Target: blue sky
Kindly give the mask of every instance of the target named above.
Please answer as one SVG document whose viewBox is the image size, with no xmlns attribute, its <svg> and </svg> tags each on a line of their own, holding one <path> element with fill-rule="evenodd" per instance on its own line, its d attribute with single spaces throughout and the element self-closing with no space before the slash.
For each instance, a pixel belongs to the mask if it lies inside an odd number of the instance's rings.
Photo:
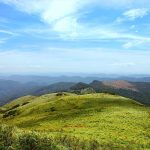
<svg viewBox="0 0 150 150">
<path fill-rule="evenodd" d="M 150 0 L 110 0 L 109 2 L 105 0 L 31 0 L 0 0 L 0 73 L 31 73 L 36 74 L 40 73 L 65 72 L 80 73 L 78 72 L 87 73 L 105 73 L 128 74 L 150 74 L 150 15 Z"/>
</svg>

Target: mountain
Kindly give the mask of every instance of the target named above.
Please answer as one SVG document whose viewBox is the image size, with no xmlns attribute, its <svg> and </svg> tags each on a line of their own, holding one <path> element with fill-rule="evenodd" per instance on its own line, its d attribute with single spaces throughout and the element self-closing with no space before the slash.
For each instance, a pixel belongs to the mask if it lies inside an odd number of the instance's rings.
<svg viewBox="0 0 150 150">
<path fill-rule="evenodd" d="M 25 76 L 21 75 L 11 75 L 13 76 L 8 76 L 0 77 L 0 79 L 9 80 L 15 81 L 21 83 L 29 83 L 29 82 L 38 84 L 40 86 L 48 86 L 48 85 L 60 82 L 77 82 L 75 83 L 80 82 L 89 83 L 93 81 L 94 80 L 109 80 L 109 78 L 105 77 L 89 76 L 85 77 L 87 76 L 44 76 L 24 75 Z"/>
<path fill-rule="evenodd" d="M 40 85 L 33 82 L 23 83 L 22 83 L 14 81 L 8 80 L 0 80 L 0 106 L 1 106 L 17 98 L 28 95 L 41 95 L 49 93 L 65 91 L 67 91 L 76 83 L 70 82 L 61 82 L 49 85 L 50 86 L 38 86 Z"/>
<path fill-rule="evenodd" d="M 69 88 L 72 90 L 76 91 L 80 91 L 81 90 L 89 87 L 89 84 L 83 83 L 84 82 L 80 82 L 76 84 Z"/>
<path fill-rule="evenodd" d="M 32 93 L 34 95 L 40 95 L 56 92 L 64 92 L 69 90 L 67 89 L 69 89 L 76 84 L 72 82 L 60 82 L 58 83 L 52 84 L 48 86 L 43 86 L 45 87 L 40 88 Z"/>
<path fill-rule="evenodd" d="M 150 147 L 149 143 L 150 139 L 149 134 L 149 119 L 150 107 L 146 107 L 143 105 L 135 101 L 121 96 L 101 93 L 101 94 L 94 93 L 94 94 L 77 95 L 72 93 L 64 93 L 60 95 L 56 93 L 49 94 L 40 96 L 28 96 L 22 97 L 0 108 L 0 123 L 6 124 L 0 128 L 1 141 L 0 146 L 4 143 L 4 146 L 7 146 L 7 140 L 9 145 L 8 146 L 12 149 L 18 149 L 18 145 L 22 149 L 40 149 L 47 150 L 54 149 L 52 150 L 87 149 L 91 150 L 108 149 L 149 149 Z M 96 81 L 90 85 L 97 85 L 100 84 Z M 6 126 L 12 126 L 10 128 Z M 16 128 L 12 128 L 13 125 Z"/>
<path fill-rule="evenodd" d="M 0 80 L 0 106 L 7 103 L 12 100 L 17 99 L 15 98 L 21 97 L 25 95 L 27 95 L 31 93 L 39 88 L 39 86 L 35 85 L 37 84 L 29 83 L 23 84 L 15 81 L 7 80 Z"/>
<path fill-rule="evenodd" d="M 118 81 L 104 81 L 103 84 L 108 87 L 111 87 L 115 89 L 123 89 L 127 90 L 138 91 L 136 88 L 136 86 L 132 83 L 126 81 L 120 80 L 116 80 Z"/>
<path fill-rule="evenodd" d="M 74 92 L 78 94 L 92 92 L 93 90 L 96 92 L 102 92 L 120 95 L 123 96 L 133 99 L 134 99 L 144 104 L 149 105 L 150 103 L 150 90 L 149 92 L 150 87 L 150 83 L 148 82 L 133 82 L 122 80 L 105 80 L 103 81 L 95 80 L 91 82 L 88 81 L 92 80 L 91 76 L 88 78 L 84 78 L 80 77 L 80 80 L 83 79 L 89 82 L 70 82 L 69 81 L 73 79 L 73 81 L 78 81 L 79 79 L 79 78 L 73 77 L 63 77 L 55 77 L 56 80 L 52 82 L 57 81 L 58 79 L 67 81 L 69 82 L 59 82 L 53 83 L 51 85 L 51 81 L 49 77 L 46 78 L 42 77 L 44 80 L 43 79 L 42 81 L 40 77 L 30 78 L 24 80 L 26 81 L 23 81 L 23 78 L 27 78 L 26 76 L 22 78 L 22 76 L 20 77 L 19 75 L 18 80 L 20 81 L 5 80 L 0 79 L 0 106 L 9 102 L 10 101 L 23 96 L 30 95 L 39 95 L 51 93 L 56 92 L 62 92 L 66 91 L 70 92 Z M 84 89 L 88 89 L 86 88 L 90 88 L 89 90 L 85 91 L 81 90 Z M 16 80 L 17 80 L 16 76 L 15 75 L 14 79 L 16 78 Z M 48 85 L 48 81 L 50 82 Z M 39 78 L 39 83 L 38 81 Z"/>
<path fill-rule="evenodd" d="M 19 92 L 20 92 L 20 90 L 22 87 L 22 85 L 18 82 L 7 80 L 0 80 L 0 105 L 1 105 L 7 101 L 9 99 L 15 99 L 15 96 L 14 95 Z"/>
<path fill-rule="evenodd" d="M 150 83 L 144 82 L 130 82 L 121 80 L 109 81 L 98 81 L 96 80 L 90 83 L 91 84 L 86 84 L 84 88 L 84 85 L 83 87 L 82 89 L 88 88 L 92 88 L 97 92 L 103 92 L 108 93 L 115 94 L 129 98 L 134 99 L 144 104 L 149 105 L 150 105 Z M 78 94 L 81 89 L 79 85 L 82 83 L 78 84 L 77 84 L 72 87 L 71 86 L 71 91 L 72 90 Z M 85 85 L 83 83 L 81 84 Z"/>
<path fill-rule="evenodd" d="M 126 76 L 114 75 L 101 74 L 93 75 L 84 74 L 86 75 L 75 75 L 73 74 L 69 76 L 65 75 L 44 76 L 32 75 L 18 75 L 4 76 L 0 76 L 0 79 L 7 80 L 15 81 L 21 83 L 35 83 L 40 86 L 48 86 L 48 85 L 60 82 L 80 82 L 89 83 L 93 81 L 93 80 L 106 81 L 123 80 L 129 81 L 132 82 L 150 82 L 150 75 L 130 75 Z"/>
</svg>

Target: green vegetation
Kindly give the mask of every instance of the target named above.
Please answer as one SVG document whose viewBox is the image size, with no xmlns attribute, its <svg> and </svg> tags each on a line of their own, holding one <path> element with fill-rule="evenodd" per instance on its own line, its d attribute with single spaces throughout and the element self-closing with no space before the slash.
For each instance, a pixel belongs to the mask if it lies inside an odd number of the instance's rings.
<svg viewBox="0 0 150 150">
<path fill-rule="evenodd" d="M 0 108 L 0 112 L 1 124 L 7 124 L 1 126 L 0 131 L 0 149 L 2 149 L 1 147 L 8 149 L 35 150 L 56 150 L 71 150 L 69 149 L 77 150 L 116 149 L 150 149 L 150 107 L 147 107 L 141 104 L 129 99 L 115 95 L 106 94 L 95 94 L 97 93 L 83 95 L 79 95 L 68 93 L 54 93 L 36 97 L 32 96 L 28 96 L 20 98 Z"/>
</svg>

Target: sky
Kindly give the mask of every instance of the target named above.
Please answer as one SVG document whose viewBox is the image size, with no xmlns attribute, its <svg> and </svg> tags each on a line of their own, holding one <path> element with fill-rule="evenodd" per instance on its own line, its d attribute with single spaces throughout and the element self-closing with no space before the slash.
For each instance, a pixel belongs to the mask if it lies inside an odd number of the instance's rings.
<svg viewBox="0 0 150 150">
<path fill-rule="evenodd" d="M 0 73 L 36 74 L 44 74 L 57 72 L 62 73 L 68 72 L 75 73 L 101 73 L 112 74 L 110 73 L 119 74 L 150 74 L 150 0 L 67 0 L 0 0 Z"/>
</svg>

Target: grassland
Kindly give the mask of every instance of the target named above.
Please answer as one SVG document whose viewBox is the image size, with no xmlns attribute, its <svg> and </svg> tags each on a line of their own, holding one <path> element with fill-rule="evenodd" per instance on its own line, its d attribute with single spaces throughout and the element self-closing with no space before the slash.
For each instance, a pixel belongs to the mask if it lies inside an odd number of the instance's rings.
<svg viewBox="0 0 150 150">
<path fill-rule="evenodd" d="M 104 94 L 96 94 L 78 95 L 67 93 L 63 95 L 59 95 L 55 94 L 49 94 L 38 97 L 32 96 L 23 97 L 12 102 L 4 106 L 0 109 L 1 124 L 5 124 L 10 126 L 15 126 L 19 128 L 19 132 L 27 133 L 34 130 L 34 132 L 44 138 L 44 136 L 59 139 L 66 150 L 73 149 L 91 149 L 150 149 L 150 107 L 145 106 L 134 101 L 126 98 L 114 95 Z M 66 142 L 62 142 L 62 139 L 67 142 L 69 141 L 73 144 L 72 140 L 75 140 L 74 145 L 78 142 L 83 145 L 88 141 L 92 143 L 90 148 L 85 146 L 81 148 L 80 145 L 75 148 L 77 146 L 71 146 L 71 144 L 63 144 Z M 63 149 L 62 147 L 59 149 Z"/>
</svg>

